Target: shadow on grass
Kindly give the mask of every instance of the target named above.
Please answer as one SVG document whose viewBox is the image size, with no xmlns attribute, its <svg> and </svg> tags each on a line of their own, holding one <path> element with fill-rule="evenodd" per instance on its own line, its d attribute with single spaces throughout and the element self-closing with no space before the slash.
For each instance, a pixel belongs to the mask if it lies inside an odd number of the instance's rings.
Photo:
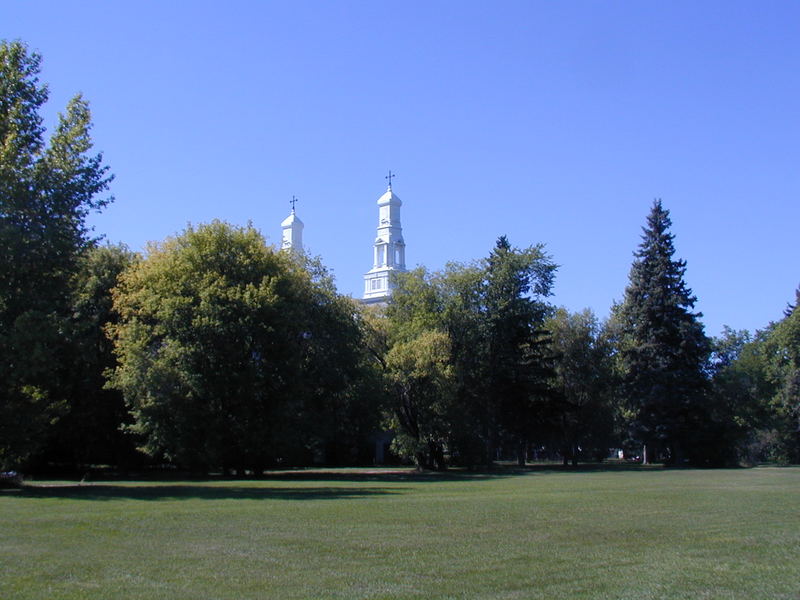
<svg viewBox="0 0 800 600">
<path fill-rule="evenodd" d="M 598 463 L 580 463 L 576 466 L 553 462 L 545 463 L 534 463 L 519 467 L 516 463 L 504 462 L 496 463 L 492 468 L 471 469 L 455 467 L 445 471 L 417 471 L 412 469 L 404 470 L 369 470 L 361 468 L 345 469 L 297 469 L 275 470 L 264 473 L 259 479 L 266 480 L 277 480 L 365 482 L 438 482 L 468 480 L 484 480 L 515 477 L 533 474 L 565 473 L 618 472 L 642 472 L 663 471 L 669 469 L 661 464 L 642 465 L 638 463 L 617 461 Z"/>
<path fill-rule="evenodd" d="M 259 500 L 327 500 L 401 494 L 410 491 L 403 483 L 432 483 L 454 481 L 478 481 L 531 475 L 663 471 L 671 470 L 659 464 L 645 465 L 621 462 L 582 463 L 577 466 L 565 466 L 559 463 L 530 464 L 523 467 L 508 463 L 499 463 L 490 469 L 474 470 L 456 468 L 443 472 L 422 472 L 409 469 L 290 469 L 269 471 L 260 476 L 244 479 L 213 476 L 197 478 L 180 472 L 153 472 L 126 477 L 115 477 L 108 473 L 102 473 L 102 481 L 71 484 L 44 484 L 30 483 L 17 490 L 5 490 L 19 497 L 40 498 L 63 498 L 91 500 L 129 499 L 144 500 L 170 500 L 193 499 L 217 500 L 232 499 Z M 270 486 L 268 482 L 316 482 L 318 486 Z M 354 486 L 322 485 L 326 483 L 363 484 Z M 376 486 L 366 484 L 398 484 Z"/>
<path fill-rule="evenodd" d="M 159 485 L 146 483 L 126 485 L 107 484 L 103 483 L 89 484 L 68 485 L 27 485 L 16 492 L 16 497 L 35 498 L 54 498 L 97 501 L 125 499 L 150 501 L 173 500 L 329 500 L 348 498 L 361 498 L 402 493 L 402 490 L 385 487 L 379 488 L 357 487 L 309 487 L 285 488 L 253 486 L 221 485 Z"/>
<path fill-rule="evenodd" d="M 473 471 L 462 469 L 453 469 L 445 471 L 387 470 L 369 470 L 355 468 L 338 470 L 316 469 L 297 469 L 269 471 L 259 478 L 263 480 L 286 481 L 319 481 L 342 482 L 366 482 L 389 483 L 394 482 L 429 483 L 451 481 L 493 479 L 509 477 L 519 474 L 507 468 L 501 468 L 482 471 Z"/>
</svg>

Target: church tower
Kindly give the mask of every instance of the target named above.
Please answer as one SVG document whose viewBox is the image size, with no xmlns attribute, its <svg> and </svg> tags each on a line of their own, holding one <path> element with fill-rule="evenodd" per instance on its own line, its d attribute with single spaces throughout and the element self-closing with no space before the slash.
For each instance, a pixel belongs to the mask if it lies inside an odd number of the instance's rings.
<svg viewBox="0 0 800 600">
<path fill-rule="evenodd" d="M 296 215 L 295 205 L 298 200 L 293 196 L 290 202 L 292 206 L 291 214 L 281 223 L 282 231 L 282 238 L 281 249 L 286 250 L 303 251 L 302 239 L 302 235 L 304 224 Z"/>
<path fill-rule="evenodd" d="M 391 181 L 394 176 L 390 170 L 387 179 L 389 183 L 387 190 L 377 201 L 379 209 L 379 220 L 373 252 L 373 268 L 364 275 L 365 283 L 365 290 L 362 302 L 365 304 L 386 303 L 391 294 L 393 285 L 390 280 L 390 272 L 395 271 L 402 272 L 406 271 L 405 260 L 405 248 L 400 219 L 400 209 L 402 203 L 399 197 L 393 193 Z"/>
</svg>

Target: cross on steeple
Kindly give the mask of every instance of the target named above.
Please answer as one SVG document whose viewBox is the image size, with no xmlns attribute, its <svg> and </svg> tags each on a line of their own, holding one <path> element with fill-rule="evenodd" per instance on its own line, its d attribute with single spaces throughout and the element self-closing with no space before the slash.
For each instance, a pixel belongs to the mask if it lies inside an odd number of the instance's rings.
<svg viewBox="0 0 800 600">
<path fill-rule="evenodd" d="M 298 200 L 293 194 L 292 199 L 291 201 L 290 199 L 290 203 L 292 207 L 292 212 L 294 215 L 295 211 L 295 205 L 298 201 Z"/>
<path fill-rule="evenodd" d="M 384 178 L 388 180 L 388 188 L 391 189 L 392 184 L 392 180 L 396 175 L 391 172 L 389 169 L 388 174 L 388 175 Z"/>
</svg>

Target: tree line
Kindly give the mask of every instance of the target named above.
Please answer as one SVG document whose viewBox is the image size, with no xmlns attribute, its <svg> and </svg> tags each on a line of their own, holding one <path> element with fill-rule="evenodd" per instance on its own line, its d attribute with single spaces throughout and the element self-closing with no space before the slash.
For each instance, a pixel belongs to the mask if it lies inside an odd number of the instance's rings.
<svg viewBox="0 0 800 600">
<path fill-rule="evenodd" d="M 108 205 L 111 178 L 100 154 L 92 154 L 90 107 L 79 95 L 70 102 L 48 141 L 39 115 L 48 91 L 38 79 L 41 58 L 20 42 L 0 43 L 0 240 L 6 259 L 0 265 L 0 470 L 167 464 L 198 471 L 255 472 L 282 465 L 369 464 L 381 432 L 392 431 L 391 456 L 429 469 L 551 459 L 573 462 L 605 459 L 613 447 L 641 461 L 717 466 L 760 461 L 800 462 L 800 293 L 779 319 L 753 334 L 728 329 L 716 340 L 706 336 L 685 278 L 686 262 L 676 258 L 669 212 L 658 199 L 651 207 L 623 297 L 603 323 L 587 310 L 573 314 L 550 301 L 557 266 L 542 244 L 517 249 L 502 235 L 484 259 L 431 271 L 422 267 L 396 276 L 393 297 L 386 307 L 367 307 L 339 293 L 320 259 L 276 250 L 252 227 L 235 227 L 218 221 L 188 229 L 137 254 L 120 245 L 103 245 L 86 224 L 86 216 Z"/>
</svg>

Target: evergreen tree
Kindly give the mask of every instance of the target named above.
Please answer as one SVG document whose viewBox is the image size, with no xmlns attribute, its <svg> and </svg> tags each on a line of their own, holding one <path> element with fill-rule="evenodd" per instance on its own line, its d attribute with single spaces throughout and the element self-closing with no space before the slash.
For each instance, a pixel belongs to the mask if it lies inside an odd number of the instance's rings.
<svg viewBox="0 0 800 600">
<path fill-rule="evenodd" d="M 662 457 L 670 463 L 679 463 L 688 458 L 702 463 L 702 449 L 711 442 L 703 436 L 709 429 L 708 417 L 703 407 L 708 385 L 706 369 L 710 346 L 700 321 L 701 314 L 692 312 L 696 299 L 684 281 L 686 261 L 674 259 L 674 235 L 669 232 L 671 221 L 660 200 L 656 200 L 653 204 L 631 271 L 623 302 L 617 309 L 622 331 L 620 350 L 624 372 L 625 393 L 631 417 L 630 425 L 633 437 L 644 445 L 643 460 Z"/>
<path fill-rule="evenodd" d="M 40 111 L 48 96 L 47 88 L 38 81 L 41 58 L 20 42 L 0 42 L 0 251 L 4 258 L 0 263 L 0 469 L 21 465 L 41 444 L 44 431 L 63 410 L 64 402 L 59 377 L 67 351 L 66 334 L 71 302 L 71 285 L 81 253 L 93 243 L 85 219 L 90 211 L 102 209 L 111 199 L 98 196 L 107 189 L 110 181 L 100 155 L 89 156 L 92 145 L 90 136 L 91 120 L 88 105 L 79 95 L 73 98 L 60 118 L 49 144 L 45 144 L 43 123 Z"/>
<path fill-rule="evenodd" d="M 497 449 L 504 443 L 513 445 L 519 465 L 524 465 L 527 446 L 535 430 L 542 429 L 542 421 L 551 407 L 552 361 L 549 356 L 548 337 L 543 325 L 550 308 L 542 299 L 550 294 L 556 268 L 540 245 L 521 250 L 512 248 L 506 237 L 501 235 L 487 260 L 486 277 L 483 294 L 482 328 L 484 367 L 481 371 L 483 382 L 477 389 L 483 389 L 482 413 L 484 437 L 487 449 L 487 461 L 492 461 Z"/>
</svg>

